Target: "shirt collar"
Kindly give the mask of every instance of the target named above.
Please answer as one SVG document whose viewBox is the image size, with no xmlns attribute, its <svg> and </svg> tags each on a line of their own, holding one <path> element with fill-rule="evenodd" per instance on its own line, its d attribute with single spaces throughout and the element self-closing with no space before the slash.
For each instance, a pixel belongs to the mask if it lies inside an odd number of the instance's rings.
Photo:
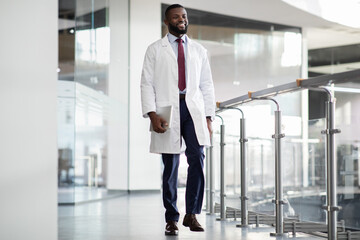
<svg viewBox="0 0 360 240">
<path fill-rule="evenodd" d="M 170 33 L 168 33 L 168 39 L 170 43 L 174 43 L 178 37 L 175 36 Z M 187 36 L 185 33 L 181 38 L 184 42 L 186 45 L 187 41 Z"/>
</svg>

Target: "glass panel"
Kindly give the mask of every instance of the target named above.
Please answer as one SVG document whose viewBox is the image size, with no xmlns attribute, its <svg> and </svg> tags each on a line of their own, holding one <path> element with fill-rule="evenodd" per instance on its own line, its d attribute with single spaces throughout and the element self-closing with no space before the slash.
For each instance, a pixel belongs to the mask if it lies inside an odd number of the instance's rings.
<svg viewBox="0 0 360 240">
<path fill-rule="evenodd" d="M 301 56 L 300 52 L 293 51 L 292 49 L 301 49 L 301 34 L 297 33 L 242 29 L 231 29 L 223 27 L 210 27 L 214 30 L 206 29 L 202 29 L 198 31 L 209 32 L 205 37 L 203 33 L 198 41 L 209 51 L 216 92 L 216 97 L 217 101 L 224 101 L 245 94 L 249 91 L 255 91 L 292 81 L 298 77 L 300 73 L 300 68 Z M 214 32 L 232 32 L 233 36 L 233 40 L 228 42 L 215 42 L 211 35 Z M 196 31 L 196 26 L 189 29 L 189 36 L 192 31 Z M 299 47 L 292 46 L 288 47 L 290 41 Z M 205 28 L 202 25 L 198 28 Z"/>
<path fill-rule="evenodd" d="M 338 205 L 342 207 L 341 211 L 339 211 L 338 218 L 340 220 L 344 220 L 347 228 L 360 230 L 360 217 L 359 208 L 360 198 L 359 189 L 360 185 L 359 174 L 359 160 L 360 154 L 359 150 L 360 142 L 360 133 L 359 129 L 360 119 L 359 108 L 360 110 L 360 90 L 357 85 L 352 84 L 352 88 L 350 84 L 346 88 L 342 88 L 335 86 L 336 106 L 336 128 L 340 129 L 341 133 L 336 135 L 338 172 L 337 178 L 338 186 Z"/>
<path fill-rule="evenodd" d="M 351 44 L 353 45 L 338 46 L 316 49 L 310 49 L 308 52 L 308 72 L 309 77 L 312 77 L 327 74 L 331 74 L 349 71 L 359 69 L 360 65 L 360 56 L 359 54 L 360 44 Z"/>
<path fill-rule="evenodd" d="M 57 103 L 58 141 L 58 200 L 59 204 L 67 204 L 75 202 L 75 144 L 76 140 L 75 135 L 75 90 L 74 75 L 75 41 L 75 2 L 60 0 L 59 3 L 59 48 L 58 87 Z"/>
<path fill-rule="evenodd" d="M 123 113 L 126 106 L 118 101 L 109 97 L 109 76 L 110 51 L 109 4 L 109 0 L 79 0 L 75 1 L 59 0 L 59 70 L 58 117 L 59 126 L 58 130 L 59 140 L 59 204 L 70 204 L 102 198 L 115 193 L 106 191 L 107 181 L 107 176 L 109 133 L 110 124 L 118 126 L 122 120 L 119 116 L 127 116 Z"/>
<path fill-rule="evenodd" d="M 97 1 L 91 0 L 76 0 L 76 22 L 75 45 L 75 81 L 90 88 L 94 89 L 102 93 L 107 94 L 108 90 L 108 68 L 110 57 L 110 31 L 108 25 L 108 1 L 106 0 Z"/>
<path fill-rule="evenodd" d="M 108 85 L 108 72 L 110 45 L 110 33 L 108 25 L 108 0 L 99 1 L 89 0 L 76 0 L 76 7 L 75 55 L 75 69 L 74 80 L 76 84 L 75 130 L 76 134 L 75 157 L 75 201 L 78 202 L 101 198 L 106 189 L 100 189 L 106 187 L 107 147 L 107 127 L 109 108 Z"/>
<path fill-rule="evenodd" d="M 338 192 L 337 190 L 338 206 L 343 207 L 338 213 L 338 220 L 344 220 L 346 228 L 360 230 L 359 203 L 360 196 L 359 191 L 359 132 L 358 128 L 360 119 L 359 113 L 360 84 L 357 80 L 353 82 L 337 84 L 329 87 L 335 94 L 336 100 L 336 128 L 341 130 L 341 134 L 336 134 L 337 174 Z M 309 77 L 317 76 L 327 74 L 332 74 L 342 72 L 351 71 L 359 68 L 359 56 L 358 51 L 360 44 L 354 44 L 352 45 L 339 46 L 317 49 L 313 49 L 309 50 Z M 310 110 L 313 110 L 312 115 L 316 115 L 316 105 L 322 97 L 315 97 L 312 100 L 314 104 L 310 106 Z M 322 199 L 322 204 L 326 201 Z"/>
</svg>

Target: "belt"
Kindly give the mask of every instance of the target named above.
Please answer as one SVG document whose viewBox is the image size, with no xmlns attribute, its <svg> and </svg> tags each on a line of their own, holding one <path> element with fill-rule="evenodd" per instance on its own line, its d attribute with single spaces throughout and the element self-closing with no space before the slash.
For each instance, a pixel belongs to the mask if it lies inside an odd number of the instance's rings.
<svg viewBox="0 0 360 240">
<path fill-rule="evenodd" d="M 179 94 L 179 99 L 183 99 L 181 100 L 185 99 L 186 95 L 184 94 Z"/>
</svg>

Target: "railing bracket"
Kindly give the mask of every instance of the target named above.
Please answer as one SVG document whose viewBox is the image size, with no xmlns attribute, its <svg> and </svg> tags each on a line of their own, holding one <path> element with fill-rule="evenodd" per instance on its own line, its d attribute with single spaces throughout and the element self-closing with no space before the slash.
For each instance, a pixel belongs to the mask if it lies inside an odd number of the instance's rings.
<svg viewBox="0 0 360 240">
<path fill-rule="evenodd" d="M 276 134 L 272 135 L 272 138 L 279 139 L 286 137 L 285 136 L 285 134 L 283 133 L 281 134 Z"/>
<path fill-rule="evenodd" d="M 325 135 L 332 134 L 336 134 L 341 133 L 341 130 L 339 129 L 324 129 L 326 130 L 322 130 L 321 133 L 322 134 L 327 134 Z"/>
</svg>

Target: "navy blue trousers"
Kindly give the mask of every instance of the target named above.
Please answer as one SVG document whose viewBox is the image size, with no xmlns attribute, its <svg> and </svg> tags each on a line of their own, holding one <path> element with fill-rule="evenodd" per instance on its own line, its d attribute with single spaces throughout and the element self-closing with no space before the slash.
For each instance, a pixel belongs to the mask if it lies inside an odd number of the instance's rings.
<svg viewBox="0 0 360 240">
<path fill-rule="evenodd" d="M 185 100 L 181 99 L 180 102 L 180 112 L 181 134 L 185 141 L 186 145 L 185 154 L 187 158 L 188 166 L 185 198 L 186 206 L 186 213 L 195 214 L 199 214 L 201 211 L 204 192 L 204 175 L 203 171 L 204 161 L 204 153 L 203 146 L 200 146 L 197 139 L 193 122 L 187 107 Z M 163 179 L 163 203 L 166 210 L 165 213 L 165 218 L 166 222 L 171 220 L 174 221 L 179 221 L 179 214 L 177 206 L 177 190 L 178 180 L 179 154 L 162 154 L 162 159 L 164 164 Z"/>
</svg>

